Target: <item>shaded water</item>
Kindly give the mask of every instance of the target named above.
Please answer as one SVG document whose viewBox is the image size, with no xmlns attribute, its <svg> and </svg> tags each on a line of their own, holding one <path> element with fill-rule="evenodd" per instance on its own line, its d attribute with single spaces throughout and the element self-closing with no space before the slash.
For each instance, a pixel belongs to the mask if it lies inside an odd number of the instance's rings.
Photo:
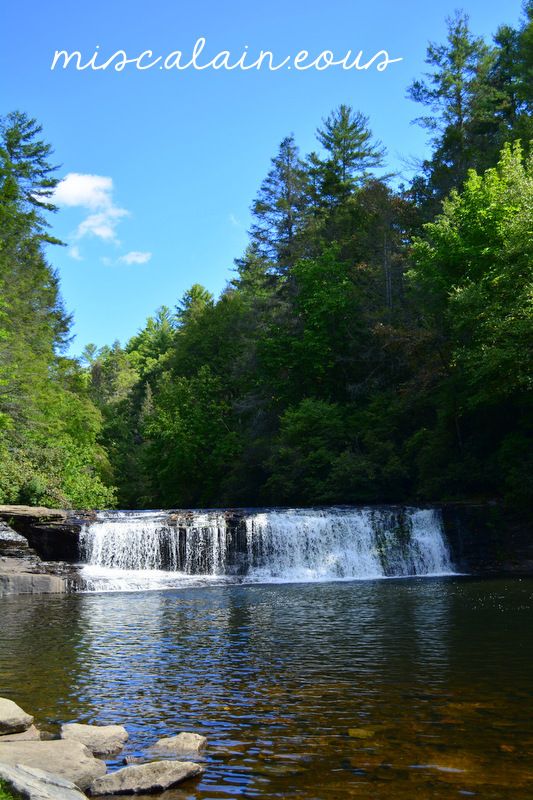
<svg viewBox="0 0 533 800">
<path fill-rule="evenodd" d="M 14 699 L 36 716 L 36 723 L 52 730 L 62 721 L 125 723 L 131 735 L 125 754 L 143 754 L 154 739 L 186 729 L 209 736 L 206 776 L 162 797 L 168 800 L 191 798 L 290 797 L 312 800 L 332 798 L 452 798 L 466 796 L 523 800 L 532 796 L 530 765 L 533 743 L 530 721 L 532 678 L 531 618 L 533 582 L 528 580 L 481 581 L 468 578 L 448 578 L 286 585 L 218 586 L 157 592 L 6 598 L 1 601 L 0 694 Z"/>
</svg>

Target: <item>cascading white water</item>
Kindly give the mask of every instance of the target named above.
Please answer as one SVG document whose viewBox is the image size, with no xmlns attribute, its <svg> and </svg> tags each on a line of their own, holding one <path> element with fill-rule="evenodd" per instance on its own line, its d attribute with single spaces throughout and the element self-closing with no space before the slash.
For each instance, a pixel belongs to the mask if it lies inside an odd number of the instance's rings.
<svg viewBox="0 0 533 800">
<path fill-rule="evenodd" d="M 394 510 L 357 509 L 351 510 L 319 510 L 259 513 L 246 518 L 248 559 L 253 575 L 257 578 L 282 578 L 286 580 L 319 580 L 375 578 L 392 576 L 423 575 L 450 572 L 452 567 L 447 547 L 445 543 L 439 514 L 433 510 L 409 510 L 403 515 Z"/>
<path fill-rule="evenodd" d="M 112 589 L 160 588 L 216 580 L 244 580 L 248 582 L 338 580 L 451 574 L 453 569 L 443 534 L 440 512 L 431 509 L 367 508 L 269 510 L 260 512 L 106 512 L 84 527 L 80 540 L 82 556 L 86 566 L 81 570 L 89 589 Z"/>
</svg>

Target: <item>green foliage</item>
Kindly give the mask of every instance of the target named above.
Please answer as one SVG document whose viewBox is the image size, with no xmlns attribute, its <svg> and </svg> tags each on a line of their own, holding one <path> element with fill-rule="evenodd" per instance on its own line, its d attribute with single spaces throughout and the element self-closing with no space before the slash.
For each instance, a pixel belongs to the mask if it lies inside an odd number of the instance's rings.
<svg viewBox="0 0 533 800">
<path fill-rule="evenodd" d="M 416 120 L 430 131 L 434 151 L 432 157 L 423 163 L 423 172 L 414 183 L 415 190 L 422 202 L 422 217 L 427 220 L 440 210 L 440 202 L 452 188 L 460 188 L 470 168 L 482 171 L 495 165 L 504 144 L 520 138 L 526 148 L 533 139 L 531 57 L 533 30 L 533 5 L 529 1 L 525 7 L 525 18 L 520 28 L 499 27 L 492 46 L 470 33 L 468 16 L 461 12 L 448 19 L 448 36 L 445 44 L 429 44 L 426 61 L 430 69 L 423 80 L 414 81 L 407 96 L 428 108 L 431 113 Z"/>
<path fill-rule="evenodd" d="M 435 222 L 426 225 L 426 238 L 416 242 L 413 249 L 415 266 L 410 274 L 422 295 L 432 298 L 437 321 L 449 337 L 452 350 L 450 360 L 452 367 L 460 371 L 468 396 L 468 407 L 508 397 L 533 388 L 529 361 L 533 344 L 533 280 L 531 267 L 533 260 L 533 160 L 523 163 L 520 145 L 505 145 L 499 165 L 480 176 L 472 170 L 460 195 L 454 191 L 444 205 L 444 212 Z"/>
<path fill-rule="evenodd" d="M 229 429 L 228 420 L 230 407 L 226 400 L 223 382 L 213 375 L 209 367 L 203 366 L 197 375 L 189 379 L 182 377 L 173 380 L 169 374 L 163 374 L 158 386 L 157 398 L 150 413 L 146 414 L 143 425 L 146 442 L 143 458 L 146 474 L 152 477 L 147 487 L 146 504 L 151 505 L 162 503 L 172 506 L 206 505 L 217 490 L 231 461 L 238 456 L 238 437 Z"/>
<path fill-rule="evenodd" d="M 387 425 L 387 417 L 381 415 L 389 410 L 384 402 L 360 411 L 355 404 L 342 404 L 307 398 L 285 412 L 281 417 L 279 433 L 275 441 L 270 461 L 271 475 L 267 482 L 271 502 L 295 504 L 381 502 L 385 496 L 391 501 L 405 496 L 407 477 L 394 437 Z"/>
<path fill-rule="evenodd" d="M 0 120 L 0 223 L 3 230 L 6 217 L 18 229 L 22 226 L 30 228 L 43 239 L 51 243 L 59 243 L 56 239 L 49 237 L 45 232 L 48 225 L 44 211 L 56 211 L 56 206 L 50 201 L 58 181 L 54 174 L 56 169 L 48 160 L 53 151 L 50 145 L 37 138 L 42 133 L 42 127 L 33 119 L 16 110 Z"/>
<path fill-rule="evenodd" d="M 0 780 L 0 800 L 22 800 L 20 795 L 17 793 L 13 793 L 10 789 L 5 781 Z"/>
<path fill-rule="evenodd" d="M 271 477 L 266 484 L 275 503 L 329 503 L 338 500 L 335 483 L 332 486 L 333 471 L 344 454 L 343 444 L 346 437 L 342 410 L 338 405 L 319 400 L 307 398 L 298 405 L 285 411 L 280 420 L 280 430 L 271 460 Z"/>
<path fill-rule="evenodd" d="M 343 104 L 324 120 L 322 127 L 317 130 L 317 138 L 325 152 L 325 157 L 321 158 L 314 155 L 311 161 L 314 173 L 314 183 L 319 202 L 335 204 L 347 199 L 353 191 L 363 183 L 370 174 L 369 170 L 382 166 L 385 155 L 385 150 L 380 142 L 373 142 L 368 117 Z"/>
<path fill-rule="evenodd" d="M 355 380 L 361 359 L 361 346 L 366 334 L 362 307 L 363 287 L 366 276 L 363 270 L 355 270 L 339 259 L 338 248 L 333 247 L 324 251 L 319 258 L 299 261 L 290 273 L 297 289 L 290 305 L 290 316 L 285 319 L 277 315 L 266 329 L 259 342 L 259 354 L 266 373 L 265 377 L 276 397 L 290 401 L 303 395 L 327 397 L 342 396 L 348 375 Z"/>
<path fill-rule="evenodd" d="M 440 214 L 417 235 L 417 210 L 408 194 L 392 191 L 384 181 L 367 176 L 356 159 L 335 191 L 313 196 L 329 157 L 313 157 L 307 180 L 308 194 L 297 225 L 298 258 L 287 256 L 287 208 L 274 199 L 284 197 L 280 154 L 253 208 L 258 221 L 234 281 L 216 302 L 202 287 L 194 286 L 181 300 L 175 319 L 165 309 L 122 349 L 90 354 L 93 394 L 106 419 L 106 442 L 119 479 L 121 504 L 158 506 L 350 503 L 498 496 L 523 505 L 528 496 L 513 458 L 526 462 L 531 431 L 531 168 L 517 144 L 504 146 L 499 163 L 482 174 L 470 171 L 462 192 L 453 189 Z M 342 108 L 329 118 L 327 131 L 351 148 L 352 112 Z M 296 157 L 291 138 L 284 143 Z"/>
<path fill-rule="evenodd" d="M 70 319 L 63 311 L 56 276 L 44 257 L 42 241 L 54 241 L 44 233 L 47 225 L 44 213 L 55 210 L 50 196 L 57 182 L 53 175 L 54 169 L 47 161 L 52 148 L 37 138 L 42 128 L 25 115 L 17 112 L 6 117 L 0 123 L 0 472 L 0 502 L 24 502 L 66 506 L 111 505 L 114 501 L 114 492 L 109 486 L 110 468 L 106 454 L 100 443 L 101 416 L 88 397 L 86 377 L 74 361 L 60 356 L 67 341 Z"/>
<path fill-rule="evenodd" d="M 420 121 L 430 132 L 433 151 L 408 189 L 394 189 L 375 171 L 383 168 L 384 152 L 363 113 L 341 104 L 317 129 L 317 151 L 302 158 L 292 135 L 282 141 L 254 201 L 249 245 L 236 264 L 236 276 L 217 300 L 199 284 L 159 309 L 125 346 L 86 347 L 79 363 L 61 356 L 71 323 L 61 306 L 57 278 L 42 253 L 46 211 L 52 211 L 53 169 L 37 123 L 18 113 L 3 120 L 0 159 L 0 501 L 69 505 L 139 507 L 388 502 L 500 496 L 525 508 L 533 500 L 526 476 L 532 469 L 532 305 L 533 180 L 531 156 L 533 4 L 528 1 L 520 27 L 501 26 L 491 45 L 474 36 L 460 12 L 448 21 L 447 41 L 428 47 L 428 73 L 410 87 L 410 97 L 429 111 Z"/>
<path fill-rule="evenodd" d="M 505 146 L 498 165 L 481 176 L 471 170 L 461 194 L 454 191 L 444 205 L 443 214 L 426 226 L 425 237 L 416 241 L 413 248 L 413 266 L 410 277 L 419 298 L 425 299 L 429 323 L 438 330 L 442 347 L 446 353 L 447 373 L 440 384 L 438 422 L 434 429 L 418 435 L 417 444 L 422 473 L 429 473 L 429 464 L 442 463 L 435 491 L 452 486 L 481 490 L 501 484 L 502 467 L 507 491 L 516 498 L 521 492 L 521 480 L 511 467 L 509 453 L 524 451 L 531 411 L 533 332 L 533 215 L 533 166 L 531 157 L 524 163 L 519 143 Z M 449 454 L 453 447 L 453 427 L 459 451 L 453 460 L 454 470 L 450 475 Z"/>
</svg>

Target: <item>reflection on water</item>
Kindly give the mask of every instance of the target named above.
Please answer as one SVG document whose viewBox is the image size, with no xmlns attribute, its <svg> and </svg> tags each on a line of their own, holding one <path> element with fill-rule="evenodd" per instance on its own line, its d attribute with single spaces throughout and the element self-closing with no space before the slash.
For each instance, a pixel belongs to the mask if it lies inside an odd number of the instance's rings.
<svg viewBox="0 0 533 800">
<path fill-rule="evenodd" d="M 489 582 L 458 578 L 307 585 L 224 586 L 164 592 L 8 598 L 1 601 L 0 694 L 11 697 L 37 716 L 37 723 L 52 730 L 61 721 L 125 723 L 131 735 L 126 754 L 142 754 L 157 737 L 187 729 L 209 736 L 205 777 L 164 798 L 296 797 L 301 798 L 411 798 L 415 791 L 423 798 L 531 798 L 528 764 L 533 746 L 529 720 L 532 584 L 527 580 Z"/>
</svg>

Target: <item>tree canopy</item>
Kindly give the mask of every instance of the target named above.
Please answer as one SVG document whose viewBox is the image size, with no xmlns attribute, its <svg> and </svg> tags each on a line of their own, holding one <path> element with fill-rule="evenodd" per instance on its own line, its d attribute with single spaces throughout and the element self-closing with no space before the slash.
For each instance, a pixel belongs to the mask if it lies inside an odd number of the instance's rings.
<svg viewBox="0 0 533 800">
<path fill-rule="evenodd" d="M 218 298 L 196 283 L 179 299 L 170 297 L 129 341 L 100 348 L 87 344 L 80 360 L 64 356 L 71 321 L 61 304 L 57 276 L 43 254 L 57 173 L 37 122 L 18 112 L 3 118 L 0 132 L 0 500 L 93 506 L 150 507 L 391 502 L 498 497 L 526 508 L 532 493 L 524 474 L 531 471 L 533 314 L 533 237 L 532 82 L 533 4 L 528 2 L 519 27 L 500 26 L 491 44 L 473 35 L 462 12 L 449 19 L 447 41 L 427 47 L 428 73 L 412 83 L 408 95 L 424 108 L 420 121 L 429 132 L 432 150 L 409 186 L 397 187 L 386 173 L 386 155 L 363 112 L 343 103 L 318 124 L 316 150 L 302 155 L 292 134 L 282 140 L 251 207 L 252 219 L 247 250 L 236 260 L 234 277 Z"/>
</svg>

